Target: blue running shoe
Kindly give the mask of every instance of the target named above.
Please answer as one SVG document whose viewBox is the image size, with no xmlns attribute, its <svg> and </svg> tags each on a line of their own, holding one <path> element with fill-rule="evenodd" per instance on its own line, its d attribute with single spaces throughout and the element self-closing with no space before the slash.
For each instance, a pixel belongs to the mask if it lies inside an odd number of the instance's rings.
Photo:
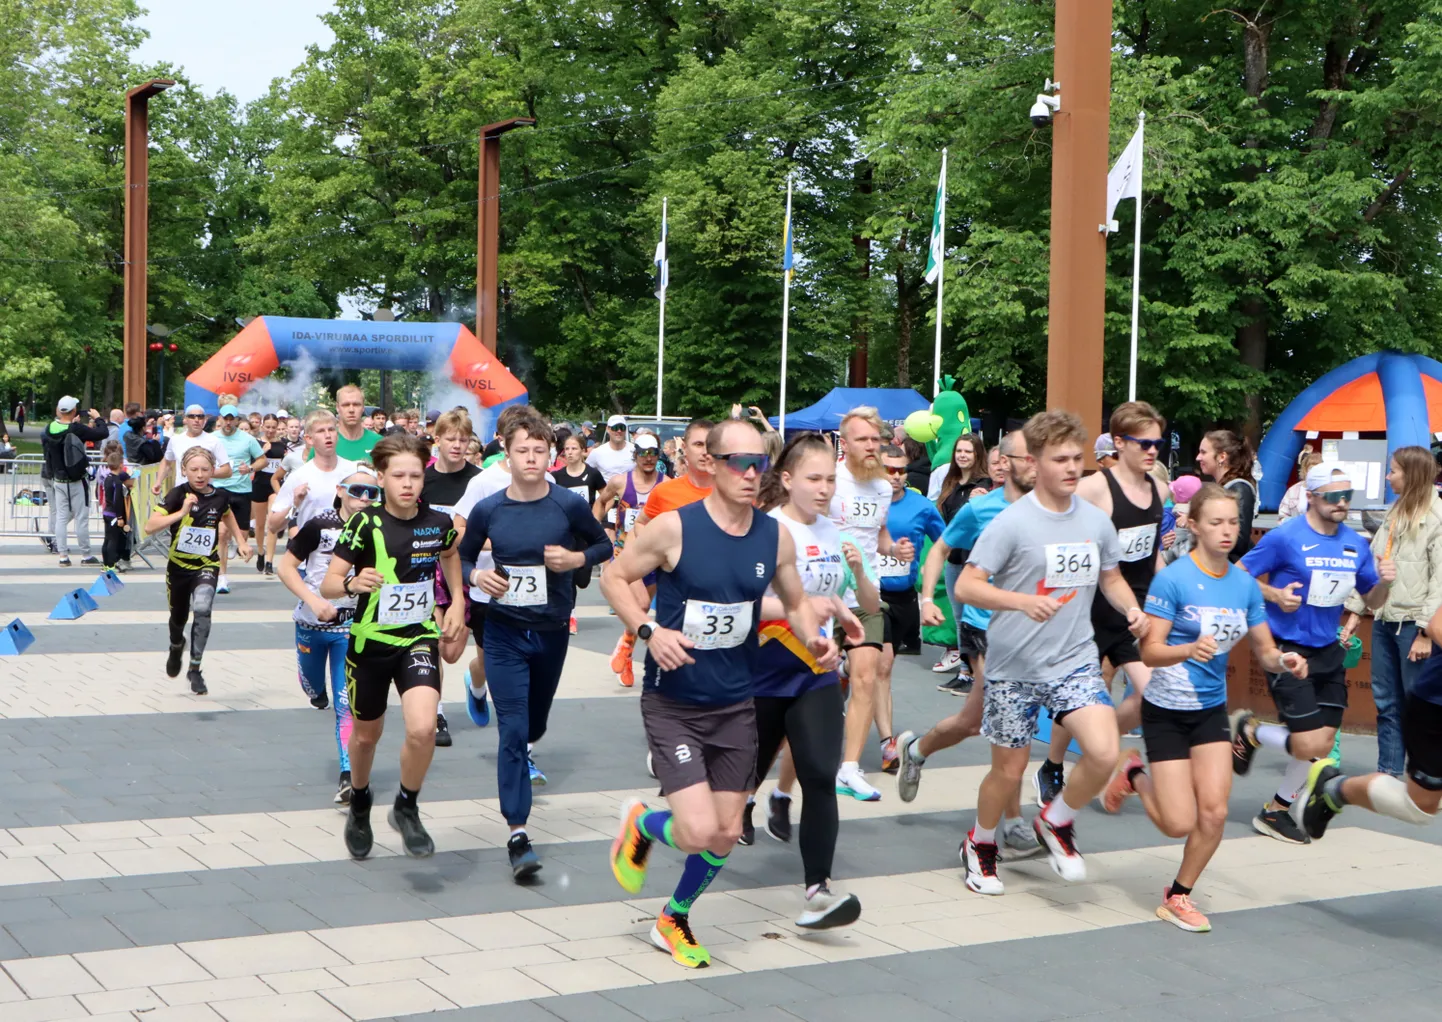
<svg viewBox="0 0 1442 1022">
<path fill-rule="evenodd" d="M 528 761 L 530 781 L 533 786 L 543 786 L 547 784 L 547 780 L 544 774 L 538 767 L 532 757 L 528 754 Z"/>
<path fill-rule="evenodd" d="M 466 670 L 464 674 L 464 683 L 466 695 L 466 703 L 469 717 L 477 727 L 486 727 L 490 721 L 490 712 L 488 700 L 484 694 L 478 698 L 472 693 L 470 672 Z"/>
</svg>

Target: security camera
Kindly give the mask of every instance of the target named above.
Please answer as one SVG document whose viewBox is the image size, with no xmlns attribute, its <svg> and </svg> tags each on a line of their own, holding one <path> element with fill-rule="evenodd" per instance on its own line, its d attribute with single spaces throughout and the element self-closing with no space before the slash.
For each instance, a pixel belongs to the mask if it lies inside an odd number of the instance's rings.
<svg viewBox="0 0 1442 1022">
<path fill-rule="evenodd" d="M 1029 114 L 1030 119 L 1035 128 L 1040 129 L 1047 127 L 1051 120 L 1054 112 L 1060 109 L 1061 101 L 1059 96 L 1053 96 L 1042 93 L 1036 95 L 1036 100 L 1030 109 Z"/>
</svg>

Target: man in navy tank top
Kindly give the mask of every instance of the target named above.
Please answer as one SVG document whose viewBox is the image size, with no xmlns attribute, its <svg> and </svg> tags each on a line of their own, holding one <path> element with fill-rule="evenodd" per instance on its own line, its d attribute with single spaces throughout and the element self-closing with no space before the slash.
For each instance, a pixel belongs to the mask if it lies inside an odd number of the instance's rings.
<svg viewBox="0 0 1442 1022">
<path fill-rule="evenodd" d="M 602 591 L 625 625 L 647 644 L 641 709 L 654 769 L 671 809 L 655 812 L 636 799 L 623 806 L 621 828 L 611 852 L 613 874 L 632 895 L 642 890 L 651 845 L 657 841 L 688 853 L 681 880 L 651 932 L 651 941 L 687 968 L 709 966 L 710 953 L 694 939 L 688 919 L 691 907 L 720 871 L 741 833 L 742 810 L 754 784 L 757 738 L 752 692 L 761 599 L 770 585 L 783 602 L 794 634 L 813 636 L 807 646 L 825 670 L 834 669 L 840 656 L 833 641 L 825 637 L 796 571 L 794 543 L 789 532 L 752 507 L 768 461 L 757 429 L 742 420 L 725 420 L 707 434 L 707 451 L 716 464 L 714 489 L 704 500 L 660 515 L 636 535 L 602 578 Z M 634 584 L 651 571 L 657 571 L 656 624 L 648 622 L 646 605 L 636 596 Z"/>
</svg>

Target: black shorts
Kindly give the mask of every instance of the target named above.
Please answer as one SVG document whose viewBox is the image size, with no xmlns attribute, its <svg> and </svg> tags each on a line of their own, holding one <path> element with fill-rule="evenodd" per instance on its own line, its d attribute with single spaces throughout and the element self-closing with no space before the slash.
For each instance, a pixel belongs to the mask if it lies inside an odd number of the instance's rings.
<svg viewBox="0 0 1442 1022">
<path fill-rule="evenodd" d="M 663 794 L 669 794 L 700 783 L 707 783 L 712 791 L 751 792 L 755 786 L 758 734 L 753 700 L 749 698 L 736 703 L 714 706 L 685 703 L 670 698 L 654 690 L 643 691 L 640 702 L 642 717 L 653 766 Z"/>
<path fill-rule="evenodd" d="M 484 639 L 485 621 L 489 606 L 489 602 L 484 603 L 473 600 L 467 595 L 467 601 L 468 613 L 467 620 L 471 630 L 478 650 L 484 647 Z"/>
<path fill-rule="evenodd" d="M 986 631 L 961 622 L 958 628 L 958 647 L 961 654 L 968 657 L 978 656 L 986 657 L 988 641 Z"/>
<path fill-rule="evenodd" d="M 1408 699 L 1402 718 L 1403 740 L 1407 758 L 1407 776 L 1426 791 L 1442 791 L 1442 706 L 1412 694 Z"/>
<path fill-rule="evenodd" d="M 421 637 L 407 646 L 392 646 L 373 640 L 367 642 L 364 654 L 357 655 L 355 648 L 356 639 L 352 634 L 348 643 L 345 666 L 348 700 L 354 720 L 373 721 L 384 716 L 392 682 L 401 696 L 413 688 L 428 687 L 439 693 L 441 687 L 440 658 L 437 639 Z"/>
<path fill-rule="evenodd" d="M 1150 763 L 1189 758 L 1191 749 L 1199 745 L 1215 743 L 1231 743 L 1230 728 L 1225 704 L 1210 708 L 1195 710 L 1178 710 L 1161 707 L 1143 698 L 1141 713 L 1141 723 L 1147 758 Z"/>
<path fill-rule="evenodd" d="M 912 589 L 893 592 L 881 591 L 883 621 L 883 642 L 891 644 L 895 655 L 918 655 L 921 650 L 920 616 L 918 594 Z"/>
<path fill-rule="evenodd" d="M 1293 733 L 1340 727 L 1347 702 L 1344 661 L 1346 650 L 1338 643 L 1334 642 L 1322 647 L 1307 646 L 1285 641 L 1277 641 L 1280 652 L 1297 652 L 1308 660 L 1308 678 L 1298 679 L 1290 673 L 1267 674 L 1268 685 L 1282 723 Z"/>
<path fill-rule="evenodd" d="M 250 497 L 252 503 L 268 503 L 275 495 L 272 484 L 273 478 L 273 473 L 267 472 L 258 472 L 253 475 Z"/>
<path fill-rule="evenodd" d="M 234 514 L 237 524 L 242 532 L 246 532 L 250 529 L 251 515 L 251 492 L 240 492 L 222 489 L 221 492 L 225 493 L 230 511 Z"/>
</svg>

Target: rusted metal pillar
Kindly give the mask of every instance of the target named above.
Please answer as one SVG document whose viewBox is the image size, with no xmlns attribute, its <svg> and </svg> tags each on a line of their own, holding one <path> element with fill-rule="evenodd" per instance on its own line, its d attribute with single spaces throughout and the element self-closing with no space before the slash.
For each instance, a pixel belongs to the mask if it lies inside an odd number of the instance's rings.
<svg viewBox="0 0 1442 1022">
<path fill-rule="evenodd" d="M 124 403 L 135 402 L 146 407 L 148 275 L 148 106 L 149 98 L 176 84 L 173 80 L 154 79 L 126 92 L 124 229 L 123 248 L 124 269 L 123 280 L 123 381 Z"/>
<path fill-rule="evenodd" d="M 532 126 L 536 123 L 534 118 L 515 118 L 487 125 L 481 129 L 478 192 L 478 257 L 476 287 L 476 336 L 488 350 L 494 352 L 497 346 L 499 217 L 500 157 L 499 145 L 501 135 L 517 127 Z"/>
</svg>

